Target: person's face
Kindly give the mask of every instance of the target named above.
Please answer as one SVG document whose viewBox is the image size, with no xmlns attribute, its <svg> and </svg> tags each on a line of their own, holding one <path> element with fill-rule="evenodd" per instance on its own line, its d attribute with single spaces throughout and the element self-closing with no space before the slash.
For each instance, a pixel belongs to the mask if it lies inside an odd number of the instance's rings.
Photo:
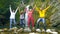
<svg viewBox="0 0 60 34">
<path fill-rule="evenodd" d="M 40 10 L 43 10 L 41 7 Z"/>
<path fill-rule="evenodd" d="M 31 8 L 30 11 L 32 10 Z"/>
<path fill-rule="evenodd" d="M 14 13 L 14 10 L 13 11 Z"/>
</svg>

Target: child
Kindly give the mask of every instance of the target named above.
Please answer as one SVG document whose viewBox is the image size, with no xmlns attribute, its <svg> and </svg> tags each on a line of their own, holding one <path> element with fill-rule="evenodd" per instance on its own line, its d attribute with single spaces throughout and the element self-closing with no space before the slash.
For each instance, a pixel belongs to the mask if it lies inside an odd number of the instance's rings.
<svg viewBox="0 0 60 34">
<path fill-rule="evenodd" d="M 34 20 L 33 15 L 34 7 L 32 10 L 32 6 L 29 7 L 28 16 L 28 28 L 30 31 L 30 21 L 32 24 L 33 29 L 34 27 Z"/>
<path fill-rule="evenodd" d="M 10 30 L 12 27 L 12 22 L 14 22 L 14 27 L 16 25 L 15 18 L 15 16 L 19 7 L 17 7 L 17 9 L 15 11 L 11 9 L 11 4 L 10 7 L 9 7 L 11 15 L 10 16 Z"/>
<path fill-rule="evenodd" d="M 24 28 L 24 12 L 22 10 L 20 13 L 20 24 L 21 28 Z"/>
<path fill-rule="evenodd" d="M 31 5 L 27 5 L 25 9 L 25 29 L 23 30 L 27 30 L 28 24 L 28 16 L 29 6 Z"/>
</svg>

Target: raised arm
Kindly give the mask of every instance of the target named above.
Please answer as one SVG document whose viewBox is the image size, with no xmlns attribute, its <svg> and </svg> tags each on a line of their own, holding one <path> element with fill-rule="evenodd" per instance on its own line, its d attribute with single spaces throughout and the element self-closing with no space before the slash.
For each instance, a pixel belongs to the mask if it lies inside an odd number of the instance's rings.
<svg viewBox="0 0 60 34">
<path fill-rule="evenodd" d="M 29 9 L 30 5 L 27 5 L 25 10 L 28 11 L 29 11 Z"/>
<path fill-rule="evenodd" d="M 16 13 L 19 7 L 18 6 L 15 12 Z"/>
<path fill-rule="evenodd" d="M 12 11 L 11 6 L 10 4 L 9 10 L 10 8 L 10 14 Z"/>
<path fill-rule="evenodd" d="M 33 12 L 35 8 L 35 5 L 32 10 Z"/>
<path fill-rule="evenodd" d="M 37 7 L 36 8 L 36 4 L 35 7 L 38 12 L 41 10 Z"/>
<path fill-rule="evenodd" d="M 50 4 L 45 10 L 44 8 L 45 11 L 50 8 Z"/>
</svg>

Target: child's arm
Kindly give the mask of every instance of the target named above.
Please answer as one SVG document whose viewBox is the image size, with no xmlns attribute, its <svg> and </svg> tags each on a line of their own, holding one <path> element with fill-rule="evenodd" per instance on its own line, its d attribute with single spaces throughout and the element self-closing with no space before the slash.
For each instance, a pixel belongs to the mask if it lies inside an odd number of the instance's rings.
<svg viewBox="0 0 60 34">
<path fill-rule="evenodd" d="M 33 12 L 35 8 L 35 5 L 32 10 Z"/>
<path fill-rule="evenodd" d="M 18 6 L 15 12 L 16 13 L 19 7 Z"/>
<path fill-rule="evenodd" d="M 29 11 L 29 6 L 31 5 L 27 5 L 25 9 L 25 11 Z"/>
<path fill-rule="evenodd" d="M 49 2 L 48 4 L 50 5 L 48 7 L 44 9 L 45 11 L 50 8 L 50 6 L 53 4 Z"/>
<path fill-rule="evenodd" d="M 38 12 L 41 10 L 37 7 L 36 8 L 36 4 L 35 7 Z"/>
<path fill-rule="evenodd" d="M 10 8 L 10 14 L 12 11 L 11 6 L 10 4 L 9 10 Z"/>
<path fill-rule="evenodd" d="M 45 11 L 50 8 L 50 4 L 45 10 L 44 8 Z"/>
</svg>

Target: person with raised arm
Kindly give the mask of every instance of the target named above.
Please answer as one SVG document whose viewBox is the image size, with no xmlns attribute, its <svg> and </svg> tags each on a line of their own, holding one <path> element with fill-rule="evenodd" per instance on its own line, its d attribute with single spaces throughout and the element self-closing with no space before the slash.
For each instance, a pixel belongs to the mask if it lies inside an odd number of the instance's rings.
<svg viewBox="0 0 60 34">
<path fill-rule="evenodd" d="M 35 7 L 32 8 L 32 6 L 29 7 L 28 16 L 28 30 L 32 31 L 30 29 L 30 23 L 32 23 L 32 29 L 34 29 L 34 19 L 33 14 Z"/>
<path fill-rule="evenodd" d="M 24 20 L 24 13 L 22 9 L 21 13 L 19 10 L 20 16 L 20 26 L 21 28 L 19 29 L 23 29 L 25 25 Z"/>
<path fill-rule="evenodd" d="M 17 9 L 15 11 L 11 9 L 11 4 L 10 7 L 9 7 L 11 15 L 10 16 L 10 30 L 12 28 L 12 24 L 14 21 L 14 26 L 16 26 L 15 16 L 17 12 L 19 7 L 17 7 Z"/>
<path fill-rule="evenodd" d="M 23 30 L 27 30 L 28 24 L 28 16 L 29 6 L 31 5 L 27 5 L 24 10 L 25 12 L 25 29 Z"/>
<path fill-rule="evenodd" d="M 35 7 L 39 14 L 39 19 L 37 21 L 36 27 L 36 31 L 39 30 L 40 31 L 39 23 L 42 21 L 44 25 L 44 31 L 46 31 L 46 27 L 45 16 L 47 11 L 50 7 L 50 5 L 44 9 L 40 8 L 40 9 L 36 7 L 36 4 Z"/>
</svg>

